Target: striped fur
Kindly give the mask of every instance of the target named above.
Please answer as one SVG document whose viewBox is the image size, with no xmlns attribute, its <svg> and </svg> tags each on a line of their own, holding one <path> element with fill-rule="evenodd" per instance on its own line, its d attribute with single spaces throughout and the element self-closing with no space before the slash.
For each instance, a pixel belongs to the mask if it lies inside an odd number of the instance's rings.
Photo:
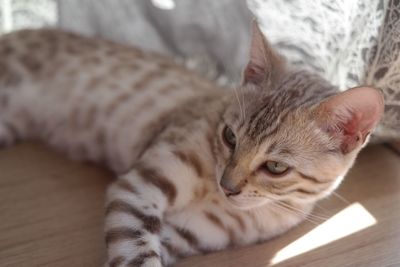
<svg viewBox="0 0 400 267">
<path fill-rule="evenodd" d="M 119 177 L 109 188 L 107 193 L 105 239 L 108 251 L 108 266 L 167 266 L 181 257 L 255 243 L 278 235 L 302 221 L 310 212 L 315 202 L 329 194 L 337 186 L 352 163 L 361 146 L 346 154 L 340 152 L 338 141 L 321 128 L 315 112 L 320 102 L 336 93 L 336 89 L 318 77 L 304 71 L 290 70 L 269 50 L 271 75 L 259 77 L 260 66 L 252 70 L 252 60 L 257 60 L 257 53 L 253 53 L 247 71 L 246 83 L 235 90 L 222 89 L 161 56 L 103 40 L 91 39 L 53 30 L 25 30 L 3 36 L 0 40 L 0 145 L 9 145 L 20 139 L 37 138 L 68 154 L 73 158 L 106 163 Z M 258 166 L 267 160 L 284 161 L 293 169 L 283 177 L 277 178 L 261 172 Z M 234 149 L 228 148 L 222 138 L 222 131 L 227 124 L 235 132 L 237 145 Z M 241 191 L 233 196 L 225 195 L 220 188 L 221 183 Z"/>
</svg>

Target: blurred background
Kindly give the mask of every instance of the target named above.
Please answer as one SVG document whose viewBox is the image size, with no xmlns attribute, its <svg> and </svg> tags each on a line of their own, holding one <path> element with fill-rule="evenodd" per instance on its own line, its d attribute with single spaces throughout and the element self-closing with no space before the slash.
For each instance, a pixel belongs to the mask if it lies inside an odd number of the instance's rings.
<svg viewBox="0 0 400 267">
<path fill-rule="evenodd" d="M 0 34 L 8 32 L 13 30 L 18 29 L 29 27 L 34 27 L 51 26 L 57 23 L 57 0 L 0 0 Z"/>
</svg>

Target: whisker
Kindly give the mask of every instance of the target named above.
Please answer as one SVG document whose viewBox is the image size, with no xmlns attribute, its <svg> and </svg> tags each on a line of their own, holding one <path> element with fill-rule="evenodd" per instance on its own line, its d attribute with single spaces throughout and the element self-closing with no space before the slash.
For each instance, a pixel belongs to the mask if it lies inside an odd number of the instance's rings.
<svg viewBox="0 0 400 267">
<path fill-rule="evenodd" d="M 305 215 L 306 216 L 317 220 L 324 221 L 328 219 L 327 217 L 322 216 L 310 213 L 306 213 L 300 209 L 297 208 L 290 205 L 286 203 L 284 203 L 280 201 L 276 202 L 283 206 L 287 208 L 295 211 Z"/>
<path fill-rule="evenodd" d="M 240 102 L 239 96 L 237 90 L 236 86 L 235 88 L 234 86 L 233 89 L 235 93 L 236 98 L 238 103 L 241 114 L 241 121 L 243 121 L 244 120 L 243 109 Z"/>
<path fill-rule="evenodd" d="M 296 215 L 301 216 L 303 216 L 305 220 L 316 225 L 318 225 L 323 222 L 329 219 L 330 218 L 326 216 L 322 216 L 310 213 L 307 213 L 302 210 L 295 207 L 291 205 L 273 197 L 261 194 L 257 196 L 259 197 L 268 198 L 274 202 L 269 203 L 274 206 L 274 207 L 286 212 Z"/>
<path fill-rule="evenodd" d="M 264 196 L 268 198 L 269 198 L 277 203 L 282 206 L 286 208 L 294 211 L 299 212 L 299 213 L 311 218 L 323 221 L 325 221 L 329 219 L 329 217 L 325 216 L 318 215 L 310 213 L 306 213 L 300 209 L 297 208 L 287 203 L 283 202 L 280 200 L 270 196 Z"/>
<path fill-rule="evenodd" d="M 319 225 L 320 223 L 312 218 L 308 217 L 308 215 L 302 212 L 299 212 L 295 210 L 290 209 L 284 206 L 278 204 L 278 202 L 272 202 L 273 206 L 285 212 L 287 212 L 296 215 L 303 215 L 305 220 L 315 225 Z"/>
<path fill-rule="evenodd" d="M 283 210 L 289 212 L 290 212 L 293 214 L 299 215 L 303 215 L 305 219 L 306 220 L 313 223 L 314 224 L 318 224 L 328 219 L 321 216 L 315 215 L 310 213 L 308 214 L 303 211 L 285 203 L 273 197 L 264 195 L 264 197 L 271 199 L 273 201 L 275 201 L 271 203 L 276 207 L 280 207 L 282 211 Z"/>
<path fill-rule="evenodd" d="M 315 203 L 315 205 L 314 203 L 315 207 L 323 211 L 326 215 L 326 216 L 330 216 L 327 214 L 329 214 L 329 210 L 328 210 L 320 205 L 320 204 Z"/>
<path fill-rule="evenodd" d="M 332 194 L 333 195 L 337 197 L 339 199 L 346 204 L 349 204 L 347 205 L 351 204 L 351 202 L 342 196 L 340 194 L 333 191 Z"/>
<path fill-rule="evenodd" d="M 244 115 L 245 118 L 246 116 L 246 109 L 245 100 L 242 88 L 241 86 L 240 89 L 241 92 L 240 92 L 242 96 L 242 104 Z"/>
</svg>

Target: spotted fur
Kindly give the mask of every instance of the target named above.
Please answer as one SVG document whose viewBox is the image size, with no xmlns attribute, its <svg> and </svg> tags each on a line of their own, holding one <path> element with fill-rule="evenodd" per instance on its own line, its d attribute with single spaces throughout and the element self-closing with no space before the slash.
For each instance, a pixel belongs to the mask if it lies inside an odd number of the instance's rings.
<svg viewBox="0 0 400 267">
<path fill-rule="evenodd" d="M 34 138 L 39 139 L 68 154 L 73 158 L 105 163 L 115 172 L 118 179 L 109 187 L 107 195 L 105 237 L 108 253 L 108 266 L 163 266 L 171 264 L 181 257 L 250 244 L 268 239 L 284 232 L 302 221 L 311 211 L 315 202 L 328 195 L 336 188 L 351 165 L 369 133 L 374 128 L 382 113 L 383 100 L 379 92 L 371 88 L 358 88 L 339 94 L 334 87 L 319 77 L 304 71 L 290 69 L 270 47 L 255 24 L 249 63 L 244 72 L 243 84 L 234 90 L 218 87 L 161 56 L 103 40 L 86 38 L 54 30 L 26 30 L 4 35 L 0 40 L 0 143 L 7 146 L 20 139 Z M 285 162 L 291 170 L 281 177 L 275 177 L 264 172 L 259 168 L 268 160 Z M 228 147 L 222 137 L 223 129 L 229 126 L 236 136 L 235 148 Z"/>
</svg>

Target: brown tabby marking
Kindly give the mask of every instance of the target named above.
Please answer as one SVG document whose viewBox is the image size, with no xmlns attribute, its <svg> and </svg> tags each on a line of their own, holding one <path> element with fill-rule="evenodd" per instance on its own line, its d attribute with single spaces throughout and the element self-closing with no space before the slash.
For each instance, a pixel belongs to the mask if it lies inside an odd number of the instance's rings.
<svg viewBox="0 0 400 267">
<path fill-rule="evenodd" d="M 177 194 L 176 190 L 175 185 L 171 183 L 168 179 L 156 171 L 156 170 L 139 165 L 138 164 L 137 169 L 137 170 L 140 176 L 145 178 L 142 179 L 147 183 L 148 183 L 152 184 L 160 189 L 160 191 L 164 193 L 164 194 L 167 198 L 170 205 L 173 205 L 174 202 Z"/>
<path fill-rule="evenodd" d="M 167 250 L 169 254 L 169 255 L 174 256 L 179 256 L 180 252 L 180 250 L 174 246 L 167 242 L 163 241 L 162 244 Z"/>
<path fill-rule="evenodd" d="M 125 227 L 121 227 L 117 228 L 113 228 L 107 231 L 105 239 L 106 239 L 106 244 L 109 245 L 118 241 L 123 240 L 135 239 L 140 238 L 143 234 L 143 232 L 129 228 Z"/>
<path fill-rule="evenodd" d="M 61 59 L 57 58 L 53 60 L 53 67 L 51 68 L 47 68 L 47 70 L 45 71 L 43 76 L 52 77 L 56 76 L 59 69 L 62 69 L 64 67 L 64 63 Z"/>
<path fill-rule="evenodd" d="M 99 77 L 95 77 L 90 80 L 87 85 L 86 88 L 87 91 L 91 91 L 96 89 L 99 85 L 103 83 L 103 78 L 98 76 Z"/>
<path fill-rule="evenodd" d="M 189 231 L 185 229 L 177 227 L 174 228 L 177 234 L 183 239 L 192 247 L 196 249 L 198 248 L 199 242 L 197 238 Z"/>
<path fill-rule="evenodd" d="M 257 229 L 258 232 L 260 229 L 260 224 L 256 216 L 253 212 L 249 212 L 245 215 L 248 215 L 248 219 L 249 217 L 252 225 L 252 227 L 250 228 Z"/>
<path fill-rule="evenodd" d="M 95 66 L 101 64 L 101 59 L 99 57 L 95 56 L 91 56 L 83 58 L 81 62 L 83 64 L 81 65 L 88 66 Z"/>
<path fill-rule="evenodd" d="M 130 214 L 142 221 L 144 229 L 152 233 L 158 233 L 160 230 L 161 226 L 161 222 L 159 218 L 155 216 L 149 215 L 144 214 L 143 212 L 124 201 L 120 200 L 116 199 L 118 200 L 114 200 L 110 203 L 108 205 L 106 209 L 106 215 L 107 215 L 112 212 L 121 212 Z"/>
<path fill-rule="evenodd" d="M 24 56 L 20 56 L 19 59 L 20 63 L 27 68 L 30 73 L 35 74 L 41 71 L 42 67 L 42 64 L 37 60 L 31 56 L 29 55 L 22 55 Z"/>
<path fill-rule="evenodd" d="M 226 210 L 226 213 L 233 219 L 237 222 L 242 232 L 245 232 L 246 230 L 246 223 L 245 225 L 244 221 L 241 216 L 238 215 L 230 211 Z"/>
<path fill-rule="evenodd" d="M 134 185 L 133 185 L 124 179 L 118 179 L 115 184 L 119 187 L 125 191 L 126 191 L 130 192 L 134 194 L 138 194 L 138 192 Z"/>
<path fill-rule="evenodd" d="M 135 108 L 136 109 L 131 112 L 133 113 L 128 113 L 122 116 L 120 123 L 121 125 L 125 125 L 129 123 L 133 123 L 134 120 L 136 116 L 140 116 L 140 115 L 136 113 L 145 113 L 147 108 L 151 110 L 156 101 L 153 99 L 150 98 L 145 100 Z"/>
<path fill-rule="evenodd" d="M 0 56 L 5 57 L 13 53 L 14 51 L 14 47 L 13 49 L 12 45 L 7 42 L 6 43 L 5 41 L 0 49 Z"/>
<path fill-rule="evenodd" d="M 156 257 L 154 258 L 160 258 L 160 257 L 154 250 L 150 250 L 152 251 L 142 253 L 140 254 L 128 263 L 128 266 L 130 267 L 134 267 L 141 266 L 144 262 L 150 258 Z"/>
<path fill-rule="evenodd" d="M 105 108 L 105 113 L 107 117 L 110 117 L 116 109 L 119 106 L 124 102 L 128 100 L 131 96 L 131 93 L 129 92 L 124 92 L 119 95 L 113 100 L 112 101 L 109 105 L 109 106 Z"/>
<path fill-rule="evenodd" d="M 300 189 L 295 190 L 294 192 L 297 192 L 308 195 L 315 195 L 319 193 L 320 192 L 312 191 L 308 190 L 300 188 Z"/>
<path fill-rule="evenodd" d="M 214 198 L 210 201 L 216 205 L 220 204 L 218 200 L 219 199 Z"/>
<path fill-rule="evenodd" d="M 232 244 L 235 239 L 235 235 L 233 230 L 231 229 L 227 229 L 219 217 L 213 213 L 208 211 L 205 211 L 204 213 L 207 219 L 218 228 L 227 233 L 228 235 L 229 240 L 228 243 L 231 244 Z"/>
<path fill-rule="evenodd" d="M 121 265 L 126 259 L 126 258 L 122 256 L 118 256 L 114 258 L 110 261 L 109 266 L 110 267 L 117 267 L 121 266 Z"/>
<path fill-rule="evenodd" d="M 135 72 L 139 70 L 140 68 L 139 64 L 131 63 L 129 65 L 123 64 L 115 65 L 111 70 L 109 73 L 111 76 L 115 77 L 119 77 L 119 75 L 121 75 L 125 74 L 126 71 L 131 72 Z"/>
<path fill-rule="evenodd" d="M 137 246 L 146 246 L 147 244 L 147 242 L 143 240 L 138 240 L 136 243 Z"/>
<path fill-rule="evenodd" d="M 165 85 L 159 89 L 159 94 L 162 95 L 169 95 L 171 92 L 176 90 L 178 86 L 176 83 L 169 83 Z"/>
<path fill-rule="evenodd" d="M 78 74 L 79 70 L 75 68 L 72 68 L 66 71 L 66 76 L 70 76 L 68 77 L 73 78 Z"/>
<path fill-rule="evenodd" d="M 221 220 L 220 220 L 218 216 L 217 216 L 211 212 L 207 211 L 204 212 L 205 215 L 208 219 L 210 221 L 216 226 L 219 228 L 223 229 L 224 231 L 226 230 L 224 225 Z"/>
<path fill-rule="evenodd" d="M 281 190 L 283 189 L 294 185 L 298 183 L 295 181 L 283 181 L 275 183 L 274 183 L 267 186 L 271 187 L 271 191 L 274 191 L 274 189 Z"/>
<path fill-rule="evenodd" d="M 204 199 L 204 198 L 209 192 L 209 190 L 207 186 L 205 185 L 201 185 L 203 186 L 198 186 L 194 188 L 193 195 L 193 199 L 195 200 Z"/>
<path fill-rule="evenodd" d="M 28 49 L 31 51 L 40 50 L 42 47 L 41 43 L 39 42 L 41 41 L 36 40 L 32 40 L 26 44 Z"/>
<path fill-rule="evenodd" d="M 158 68 L 147 71 L 148 72 L 144 73 L 140 80 L 135 82 L 132 86 L 132 89 L 136 91 L 140 91 L 144 90 L 149 87 L 149 84 L 161 78 L 161 76 L 165 74 L 165 71 Z"/>
<path fill-rule="evenodd" d="M 203 177 L 203 167 L 202 169 L 203 164 L 201 162 L 199 158 L 193 151 L 189 151 L 185 153 L 182 151 L 178 150 L 174 150 L 173 152 L 175 156 L 177 156 L 180 160 L 182 162 L 192 167 L 192 168 L 196 173 L 199 178 Z"/>
<path fill-rule="evenodd" d="M 11 70 L 9 66 L 2 62 L 0 62 L 0 84 L 4 85 L 6 87 L 11 87 L 16 86 L 21 82 L 22 78 L 21 76 L 12 70 Z"/>
<path fill-rule="evenodd" d="M 330 181 L 322 181 L 312 176 L 310 176 L 300 172 L 296 172 L 300 175 L 300 177 L 306 180 L 310 181 L 314 183 L 321 183 L 319 184 L 328 183 L 332 182 Z"/>
<path fill-rule="evenodd" d="M 185 137 L 181 134 L 183 133 L 173 130 L 175 131 L 170 131 L 166 134 L 165 139 L 166 142 L 170 144 L 176 144 L 185 140 Z"/>
</svg>

